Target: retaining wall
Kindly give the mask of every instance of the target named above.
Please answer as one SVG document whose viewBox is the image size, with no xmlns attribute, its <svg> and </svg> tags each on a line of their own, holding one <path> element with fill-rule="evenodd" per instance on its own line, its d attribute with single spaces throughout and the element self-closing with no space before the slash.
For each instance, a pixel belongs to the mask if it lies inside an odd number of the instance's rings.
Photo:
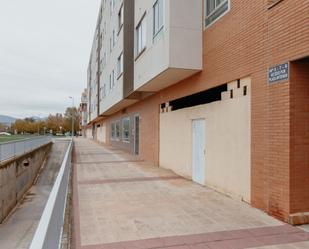
<svg viewBox="0 0 309 249">
<path fill-rule="evenodd" d="M 10 160 L 6 161 L 0 163 L 0 223 L 4 222 L 3 221 L 12 210 L 23 197 L 24 195 L 33 184 L 47 155 L 51 149 L 52 143 L 50 143 L 27 153 Z"/>
</svg>

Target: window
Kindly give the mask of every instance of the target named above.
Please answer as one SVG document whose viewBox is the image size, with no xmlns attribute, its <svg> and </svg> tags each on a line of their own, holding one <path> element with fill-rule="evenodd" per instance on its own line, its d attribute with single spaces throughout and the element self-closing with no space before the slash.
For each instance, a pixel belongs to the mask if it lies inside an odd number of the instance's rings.
<svg viewBox="0 0 309 249">
<path fill-rule="evenodd" d="M 115 140 L 119 141 L 120 139 L 120 121 L 118 120 L 119 121 L 115 121 L 111 123 L 111 140 L 112 140 L 116 141 Z"/>
<path fill-rule="evenodd" d="M 112 35 L 113 47 L 115 47 L 116 43 L 116 33 L 114 29 Z"/>
<path fill-rule="evenodd" d="M 121 29 L 123 25 L 124 19 L 124 14 L 123 5 L 122 5 L 119 11 L 118 16 L 118 34 Z"/>
<path fill-rule="evenodd" d="M 107 63 L 107 59 L 106 52 L 104 52 L 102 62 L 102 69 L 104 69 Z"/>
<path fill-rule="evenodd" d="M 99 98 L 100 102 L 101 102 L 103 98 L 103 87 L 100 87 L 100 91 L 99 96 L 100 100 Z"/>
<path fill-rule="evenodd" d="M 128 117 L 122 119 L 122 138 L 123 142 L 125 142 L 129 143 L 130 141 L 130 118 Z"/>
<path fill-rule="evenodd" d="M 162 30 L 163 26 L 163 0 L 157 0 L 153 7 L 153 16 L 154 14 L 153 23 L 153 35 L 154 37 Z"/>
<path fill-rule="evenodd" d="M 101 97 L 102 99 L 106 97 L 106 86 L 104 83 L 103 86 L 101 90 L 102 90 L 101 93 Z"/>
<path fill-rule="evenodd" d="M 112 74 L 112 88 L 114 88 L 115 84 L 115 72 L 113 69 Z"/>
<path fill-rule="evenodd" d="M 136 29 L 137 45 L 137 55 L 138 55 L 143 52 L 146 47 L 146 16 L 145 14 L 139 23 Z"/>
<path fill-rule="evenodd" d="M 229 11 L 229 0 L 205 0 L 206 2 L 205 1 L 206 12 L 205 10 L 206 16 L 205 25 L 206 27 L 213 23 L 214 22 L 227 12 Z"/>
<path fill-rule="evenodd" d="M 120 121 L 116 121 L 115 126 L 116 139 L 119 140 L 120 140 Z"/>
<path fill-rule="evenodd" d="M 110 0 L 110 14 L 111 16 L 113 12 L 115 7 L 115 0 Z"/>
<path fill-rule="evenodd" d="M 113 87 L 112 80 L 112 74 L 110 74 L 109 77 L 109 85 L 110 91 L 111 91 Z"/>
<path fill-rule="evenodd" d="M 115 140 L 116 138 L 116 124 L 117 123 L 113 122 L 111 124 L 111 140 Z"/>
<path fill-rule="evenodd" d="M 115 71 L 113 70 L 111 74 L 109 76 L 109 83 L 110 91 L 114 88 L 115 84 Z"/>
<path fill-rule="evenodd" d="M 104 66 L 103 61 L 103 59 L 100 59 L 100 73 L 99 71 L 100 75 L 101 75 L 103 71 Z"/>
<path fill-rule="evenodd" d="M 117 74 L 119 78 L 122 74 L 123 72 L 123 54 L 122 52 L 118 58 L 117 67 Z"/>
<path fill-rule="evenodd" d="M 110 54 L 112 51 L 112 46 L 113 48 L 112 42 L 112 38 L 110 38 Z"/>
</svg>

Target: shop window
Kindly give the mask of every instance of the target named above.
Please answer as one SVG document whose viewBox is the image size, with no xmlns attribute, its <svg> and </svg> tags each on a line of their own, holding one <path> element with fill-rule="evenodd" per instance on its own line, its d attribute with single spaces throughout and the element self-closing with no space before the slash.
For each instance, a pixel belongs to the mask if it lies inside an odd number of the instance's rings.
<svg viewBox="0 0 309 249">
<path fill-rule="evenodd" d="M 116 126 L 115 122 L 112 122 L 111 125 L 111 140 L 115 140 L 116 138 Z"/>
<path fill-rule="evenodd" d="M 122 138 L 123 142 L 129 143 L 130 141 L 130 118 L 128 117 L 122 119 Z"/>
<path fill-rule="evenodd" d="M 115 124 L 115 131 L 116 139 L 119 140 L 120 140 L 120 121 L 117 121 Z"/>
</svg>

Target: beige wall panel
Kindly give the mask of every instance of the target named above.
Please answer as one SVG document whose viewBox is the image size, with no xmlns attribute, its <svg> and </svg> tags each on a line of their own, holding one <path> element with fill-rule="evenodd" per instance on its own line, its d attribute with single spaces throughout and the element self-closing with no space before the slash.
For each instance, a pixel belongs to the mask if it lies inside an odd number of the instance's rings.
<svg viewBox="0 0 309 249">
<path fill-rule="evenodd" d="M 250 136 L 250 96 L 247 96 L 238 98 L 215 102 L 208 104 L 160 114 L 160 166 L 171 170 L 187 178 L 192 178 L 192 168 L 191 164 L 192 148 L 192 119 L 204 118 L 206 126 L 206 135 L 205 139 L 206 143 L 205 184 L 231 196 L 250 202 L 250 149 L 251 145 Z"/>
<path fill-rule="evenodd" d="M 101 125 L 102 126 L 98 128 L 97 131 L 97 140 L 102 143 L 106 143 L 106 125 L 105 123 Z"/>
</svg>

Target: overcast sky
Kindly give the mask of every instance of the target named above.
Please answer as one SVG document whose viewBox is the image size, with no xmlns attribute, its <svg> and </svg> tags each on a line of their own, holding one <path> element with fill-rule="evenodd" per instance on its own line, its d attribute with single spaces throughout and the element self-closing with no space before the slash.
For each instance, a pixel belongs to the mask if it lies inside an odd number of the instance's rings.
<svg viewBox="0 0 309 249">
<path fill-rule="evenodd" d="M 16 117 L 39 116 L 43 117 L 51 113 L 64 112 L 65 108 L 73 103 L 67 96 L 74 96 L 76 105 L 80 102 L 80 95 L 87 82 L 87 68 L 97 16 L 99 9 L 100 0 L 0 0 L 0 115 L 10 115 Z"/>
</svg>

